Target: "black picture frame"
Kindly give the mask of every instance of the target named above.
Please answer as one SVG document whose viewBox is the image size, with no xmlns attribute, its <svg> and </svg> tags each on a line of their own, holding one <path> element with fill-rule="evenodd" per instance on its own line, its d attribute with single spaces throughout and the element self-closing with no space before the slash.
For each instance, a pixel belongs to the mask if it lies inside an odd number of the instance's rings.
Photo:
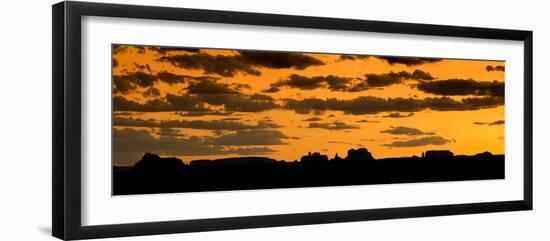
<svg viewBox="0 0 550 241">
<path fill-rule="evenodd" d="M 298 225 L 389 219 L 527 210 L 531 210 L 533 206 L 532 179 L 532 75 L 533 57 L 532 31 L 497 29 L 390 22 L 270 14 L 160 7 L 80 2 L 61 2 L 52 6 L 53 41 L 52 45 L 53 79 L 53 139 L 53 164 L 52 229 L 53 236 L 64 240 L 176 233 Z M 403 34 L 425 35 L 523 41 L 524 45 L 524 172 L 523 199 L 495 202 L 374 209 L 254 216 L 155 222 L 141 222 L 136 219 L 136 223 L 92 226 L 82 226 L 81 221 L 81 94 L 81 20 L 82 16 L 95 16 L 184 21 L 306 28 L 333 30 L 343 30 Z"/>
</svg>

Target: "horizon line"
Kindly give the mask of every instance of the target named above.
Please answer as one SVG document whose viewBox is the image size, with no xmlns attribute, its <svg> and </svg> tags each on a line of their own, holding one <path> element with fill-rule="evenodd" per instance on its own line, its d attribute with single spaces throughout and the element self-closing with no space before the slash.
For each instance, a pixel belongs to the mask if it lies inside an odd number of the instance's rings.
<svg viewBox="0 0 550 241">
<path fill-rule="evenodd" d="M 205 160 L 215 161 L 218 160 L 234 158 L 250 158 L 254 157 L 259 158 L 266 158 L 274 160 L 278 162 L 287 162 L 291 163 L 298 162 L 302 162 L 301 160 L 297 159 L 291 161 L 287 160 L 280 160 L 265 156 L 247 155 L 249 156 L 239 156 L 222 158 L 210 159 L 207 158 L 190 160 L 186 162 L 183 159 L 173 155 L 168 156 L 156 154 L 151 152 L 145 152 L 142 157 L 146 154 L 151 154 L 159 156 L 161 158 L 175 158 L 180 160 L 184 163 L 190 163 L 194 161 Z M 456 154 L 449 150 L 428 150 L 423 152 L 423 154 L 429 151 L 449 151 L 455 156 L 473 156 L 487 152 L 495 156 L 504 155 L 506 154 L 495 154 L 489 151 L 480 152 L 475 154 L 470 155 L 464 154 Z M 389 157 L 379 158 L 372 157 L 375 160 L 380 160 L 398 158 L 426 158 L 422 156 L 413 155 L 411 156 Z M 139 159 L 134 164 L 124 165 L 118 165 L 112 160 L 112 166 L 124 167 L 130 167 L 134 165 L 142 159 Z M 317 153 L 320 155 L 324 155 L 328 157 L 328 155 L 317 152 L 309 152 L 308 155 L 303 155 L 299 158 L 313 154 Z M 353 148 L 348 150 L 357 150 L 362 148 Z M 336 153 L 334 157 L 329 159 L 329 161 L 334 159 L 338 153 Z M 362 149 L 366 149 L 370 153 L 366 147 Z M 342 159 L 346 159 L 341 157 L 340 157 Z"/>
</svg>

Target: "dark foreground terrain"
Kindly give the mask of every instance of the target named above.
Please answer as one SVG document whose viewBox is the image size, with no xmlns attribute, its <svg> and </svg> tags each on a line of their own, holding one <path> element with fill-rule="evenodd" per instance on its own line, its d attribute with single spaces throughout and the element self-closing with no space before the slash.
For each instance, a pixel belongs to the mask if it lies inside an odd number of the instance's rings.
<svg viewBox="0 0 550 241">
<path fill-rule="evenodd" d="M 156 155 L 147 153 L 132 167 L 113 167 L 113 195 L 211 191 L 281 188 L 330 186 L 374 184 L 404 183 L 446 181 L 497 179 L 504 179 L 504 155 L 493 155 L 487 152 L 472 156 L 454 155 L 449 151 L 428 151 L 420 157 L 411 157 L 376 159 L 364 148 L 349 150 L 346 158 L 335 157 L 331 159 L 318 153 L 309 154 L 294 162 L 277 161 L 266 157 L 245 157 L 210 160 L 195 160 L 186 165 L 178 158 L 161 158 Z"/>
</svg>

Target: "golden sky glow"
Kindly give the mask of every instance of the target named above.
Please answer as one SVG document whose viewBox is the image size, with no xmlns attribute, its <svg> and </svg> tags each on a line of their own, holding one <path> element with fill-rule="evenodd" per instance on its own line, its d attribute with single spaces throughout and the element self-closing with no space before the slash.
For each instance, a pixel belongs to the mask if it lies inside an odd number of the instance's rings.
<svg viewBox="0 0 550 241">
<path fill-rule="evenodd" d="M 350 148 L 366 147 L 376 158 L 419 155 L 426 150 L 446 149 L 458 154 L 474 154 L 487 151 L 497 154 L 504 154 L 504 61 L 494 61 L 366 56 L 312 53 L 192 49 L 114 45 L 113 50 L 113 104 L 114 164 L 128 165 L 138 161 L 145 151 L 165 156 L 177 156 L 188 162 L 192 160 L 240 156 L 265 156 L 280 160 L 293 161 L 310 152 L 320 152 L 332 157 L 337 153 L 343 157 Z"/>
</svg>

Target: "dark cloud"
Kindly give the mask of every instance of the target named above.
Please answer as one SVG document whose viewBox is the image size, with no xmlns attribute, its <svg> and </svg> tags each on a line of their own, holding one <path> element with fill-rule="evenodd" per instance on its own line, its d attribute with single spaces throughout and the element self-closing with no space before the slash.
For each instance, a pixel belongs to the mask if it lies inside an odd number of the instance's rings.
<svg viewBox="0 0 550 241">
<path fill-rule="evenodd" d="M 347 114 L 357 115 L 368 114 L 374 114 L 382 112 L 415 112 L 428 109 L 443 111 L 475 110 L 500 106 L 504 104 L 504 98 L 498 97 L 465 98 L 460 101 L 447 97 L 418 99 L 408 98 L 384 98 L 369 96 L 362 96 L 349 100 L 343 100 L 332 98 L 323 99 L 311 98 L 301 100 L 289 99 L 283 99 L 284 103 L 283 108 L 293 110 L 298 113 L 302 114 L 306 114 L 330 110 L 337 111 L 341 111 Z"/>
<path fill-rule="evenodd" d="M 476 81 L 472 79 L 448 79 L 450 80 L 445 80 L 426 82 L 422 82 L 417 85 L 418 89 L 424 92 L 439 95 L 466 95 L 489 96 L 495 96 L 504 97 L 504 83 L 496 81 L 491 82 L 487 81 Z"/>
<path fill-rule="evenodd" d="M 464 110 L 472 110 L 488 108 L 493 108 L 495 107 L 504 105 L 504 97 L 482 97 L 480 98 L 475 97 L 471 98 L 466 98 L 462 99 L 462 103 L 464 104 Z M 438 110 L 434 108 L 433 108 L 431 109 Z M 459 110 L 461 109 L 456 109 Z"/>
<path fill-rule="evenodd" d="M 312 78 L 294 74 L 288 77 L 290 78 L 286 80 L 282 80 L 272 84 L 271 86 L 274 87 L 288 86 L 296 88 L 303 90 L 310 90 L 318 88 L 323 86 L 325 82 L 323 77 L 320 76 L 316 77 L 312 77 Z"/>
<path fill-rule="evenodd" d="M 345 55 L 340 55 L 339 59 L 340 61 L 345 60 L 350 60 L 363 59 L 367 59 L 372 56 L 366 55 L 357 55 L 347 54 L 343 54 Z"/>
<path fill-rule="evenodd" d="M 169 94 L 164 98 L 159 98 L 151 100 L 141 103 L 131 100 L 126 99 L 125 97 L 119 96 L 113 96 L 113 111 L 124 111 L 147 112 L 175 111 L 187 111 L 200 112 L 211 111 L 205 107 L 203 102 L 199 99 L 193 96 L 188 95 L 184 95 L 178 96 Z"/>
<path fill-rule="evenodd" d="M 113 75 L 113 90 L 116 94 L 118 92 L 126 94 L 134 90 L 139 87 L 149 87 L 153 85 L 157 79 L 156 76 L 139 71 L 123 75 Z"/>
<path fill-rule="evenodd" d="M 149 100 L 144 103 L 139 103 L 121 96 L 113 96 L 113 107 L 114 111 L 158 112 L 165 111 L 185 111 L 188 113 L 181 115 L 194 116 L 198 116 L 206 114 L 217 115 L 224 115 L 228 112 L 240 111 L 241 112 L 259 112 L 267 110 L 275 109 L 280 107 L 271 96 L 256 94 L 251 95 L 233 94 L 203 94 L 193 95 L 189 94 L 177 95 L 167 94 L 164 98 L 160 98 Z M 205 104 L 219 106 L 223 106 L 225 111 L 214 111 L 206 107 Z M 208 92 L 204 89 L 196 88 L 195 91 Z"/>
<path fill-rule="evenodd" d="M 383 87 L 395 84 L 397 84 L 401 83 L 403 79 L 404 79 L 408 76 L 410 76 L 408 72 L 404 71 L 402 71 L 397 73 L 393 72 L 381 74 L 366 74 L 366 81 L 369 86 L 374 87 Z"/>
<path fill-rule="evenodd" d="M 115 110 L 138 111 L 190 111 L 198 115 L 202 112 L 213 112 L 203 106 L 206 103 L 216 105 L 223 105 L 227 111 L 233 111 L 256 112 L 276 108 L 278 106 L 271 97 L 259 94 L 249 95 L 242 95 L 236 90 L 232 89 L 230 85 L 217 82 L 211 79 L 202 79 L 199 81 L 195 80 L 189 82 L 189 86 L 186 89 L 189 94 L 181 95 L 175 95 L 169 94 L 164 98 L 160 98 L 148 101 L 142 104 L 134 101 L 128 100 L 120 96 L 115 96 L 113 101 Z M 143 94 L 152 97 L 161 94 L 155 89 L 150 89 Z M 126 85 L 117 85 L 121 92 L 126 92 L 131 88 Z M 142 75 L 147 77 L 141 77 L 140 79 L 152 82 L 153 78 L 149 75 Z M 142 84 L 144 86 L 153 84 Z M 121 83 L 131 83 L 122 81 Z"/>
<path fill-rule="evenodd" d="M 217 82 L 213 80 L 202 80 L 204 81 L 190 82 L 189 86 L 186 88 L 187 92 L 200 101 L 211 105 L 222 106 L 226 112 L 232 112 L 236 111 L 243 112 L 259 112 L 279 108 L 279 106 L 271 96 L 260 94 L 256 94 L 248 95 L 242 94 L 237 90 L 232 88 L 239 88 L 239 86 Z"/>
<path fill-rule="evenodd" d="M 239 117 L 226 117 L 228 118 L 224 118 L 221 120 L 228 121 L 236 121 L 242 119 Z"/>
<path fill-rule="evenodd" d="M 187 80 L 194 80 L 198 81 L 207 80 L 214 80 L 218 79 L 218 78 L 210 76 L 197 76 L 181 75 L 175 74 L 167 71 L 164 71 L 157 73 L 156 77 L 160 80 L 164 82 L 169 84 L 173 84 L 182 83 Z"/>
<path fill-rule="evenodd" d="M 146 70 L 147 72 L 151 72 L 151 69 L 149 65 L 147 64 L 145 64 L 141 65 L 143 64 L 134 63 L 134 66 L 141 71 L 145 71 Z"/>
<path fill-rule="evenodd" d="M 505 121 L 503 120 L 496 120 L 498 121 L 488 122 L 474 122 L 474 124 L 479 125 L 501 125 L 505 124 Z"/>
<path fill-rule="evenodd" d="M 505 66 L 499 65 L 495 66 L 487 65 L 486 68 L 487 71 L 490 72 L 495 71 L 504 72 L 505 70 Z"/>
<path fill-rule="evenodd" d="M 129 46 L 121 45 L 112 45 L 112 51 L 113 55 L 114 55 L 127 51 L 128 47 Z"/>
<path fill-rule="evenodd" d="M 363 119 L 365 120 L 361 120 L 355 121 L 358 123 L 380 123 L 380 121 L 374 120 L 369 120 Z"/>
<path fill-rule="evenodd" d="M 256 125 L 252 125 L 239 122 L 222 120 L 213 120 L 209 121 L 201 120 L 165 120 L 159 121 L 151 119 L 146 120 L 137 118 L 114 117 L 113 126 L 140 127 L 149 127 L 172 128 L 188 128 L 193 129 L 216 130 L 234 130 L 257 129 L 276 128 L 280 128 L 281 126 L 274 123 L 263 121 L 259 121 Z"/>
<path fill-rule="evenodd" d="M 191 83 L 189 83 L 189 85 L 186 89 L 189 94 L 238 94 L 240 93 L 236 90 L 232 89 L 229 84 L 219 83 L 215 81 L 209 80 L 204 80 L 206 81 L 202 81 Z"/>
<path fill-rule="evenodd" d="M 417 69 L 416 70 L 412 72 L 411 76 L 408 78 L 419 80 L 431 80 L 435 79 L 429 72 L 425 72 L 421 70 Z"/>
<path fill-rule="evenodd" d="M 233 114 L 233 112 L 217 111 L 211 110 L 207 110 L 209 111 L 192 111 L 180 112 L 178 111 L 174 113 L 176 114 L 183 117 L 193 117 L 210 115 L 221 116 L 229 116 Z"/>
<path fill-rule="evenodd" d="M 286 79 L 278 81 L 272 84 L 270 89 L 263 90 L 265 92 L 272 93 L 280 90 L 280 87 L 287 86 L 285 87 L 296 88 L 303 90 L 310 90 L 320 88 L 327 88 L 333 91 L 339 91 L 354 92 L 363 91 L 372 88 L 389 86 L 390 85 L 402 83 L 405 79 L 430 80 L 435 79 L 428 73 L 420 70 L 416 70 L 411 73 L 405 71 L 397 72 L 392 72 L 380 74 L 365 74 L 366 79 L 363 80 L 356 78 L 333 76 L 335 75 L 307 77 L 295 74 L 291 75 Z"/>
<path fill-rule="evenodd" d="M 383 87 L 395 84 L 399 84 L 403 82 L 403 80 L 409 79 L 424 80 L 432 80 L 435 78 L 428 73 L 420 70 L 415 70 L 414 72 L 410 73 L 406 71 L 384 73 L 382 74 L 366 74 L 366 81 L 369 87 Z"/>
<path fill-rule="evenodd" d="M 358 129 L 361 127 L 354 125 L 350 125 L 340 121 L 333 121 L 335 122 L 327 123 L 316 123 L 318 122 L 309 123 L 308 129 L 309 128 L 317 128 L 329 130 L 341 130 L 354 129 Z"/>
<path fill-rule="evenodd" d="M 408 66 L 413 66 L 425 64 L 438 62 L 442 60 L 443 59 L 435 58 L 428 58 L 412 57 L 408 57 L 388 56 L 374 56 L 379 59 L 384 60 L 391 65 L 396 64 L 402 64 Z"/>
<path fill-rule="evenodd" d="M 397 72 L 392 72 L 380 74 L 365 74 L 366 79 L 361 79 L 357 78 L 334 76 L 335 75 L 307 77 L 295 74 L 290 75 L 287 79 L 280 80 L 272 84 L 270 88 L 262 91 L 269 93 L 278 92 L 283 86 L 305 90 L 310 90 L 320 88 L 327 88 L 333 91 L 355 92 L 362 91 L 372 88 L 389 86 L 389 85 L 402 83 L 405 79 L 428 80 L 435 79 L 428 73 L 420 70 L 416 70 L 411 73 L 405 71 Z"/>
<path fill-rule="evenodd" d="M 303 90 L 310 90 L 320 88 L 327 88 L 336 91 L 351 91 L 352 89 L 356 91 L 360 91 L 361 89 L 357 87 L 352 86 L 351 83 L 355 78 L 340 77 L 332 75 L 324 76 L 320 76 L 308 77 L 295 74 L 291 74 L 287 79 L 281 80 L 271 84 L 271 88 L 263 91 L 266 92 L 277 92 L 281 89 L 279 88 L 284 86 L 292 88 L 297 88 Z"/>
<path fill-rule="evenodd" d="M 339 60 L 355 60 L 356 58 L 355 56 L 351 55 L 340 55 Z"/>
<path fill-rule="evenodd" d="M 125 97 L 119 96 L 113 96 L 113 111 L 127 111 L 146 112 L 169 111 L 174 110 L 166 101 L 159 99 L 150 100 L 144 103 L 139 103 L 135 101 L 126 99 Z"/>
<path fill-rule="evenodd" d="M 206 76 L 200 77 L 194 77 L 186 75 L 179 75 L 164 71 L 156 74 L 151 74 L 140 71 L 136 72 L 131 72 L 126 74 L 113 76 L 113 92 L 126 94 L 131 92 L 139 87 L 144 88 L 152 87 L 156 83 L 160 81 L 171 85 L 174 84 L 183 83 L 187 80 L 191 80 L 216 79 L 211 77 Z"/>
<path fill-rule="evenodd" d="M 418 135 L 433 135 L 436 133 L 432 132 L 425 132 L 419 129 L 410 127 L 398 126 L 397 127 L 391 126 L 390 129 L 384 130 L 380 132 L 394 135 L 411 135 L 409 136 Z"/>
<path fill-rule="evenodd" d="M 232 77 L 237 73 L 259 76 L 261 73 L 256 67 L 274 68 L 278 69 L 283 68 L 292 68 L 300 70 L 304 69 L 310 66 L 325 65 L 322 61 L 306 55 L 298 53 L 279 52 L 257 51 L 241 51 L 236 55 L 214 55 L 203 53 L 162 56 L 158 60 L 164 62 L 168 62 L 178 67 L 189 69 L 203 70 L 205 74 L 217 74 L 226 77 Z"/>
<path fill-rule="evenodd" d="M 189 86 L 184 89 L 187 90 L 187 94 L 179 96 L 171 95 L 166 97 L 167 102 L 175 106 L 182 106 L 186 108 L 179 108 L 176 110 L 188 110 L 190 106 L 187 105 L 192 104 L 202 105 L 207 104 L 224 107 L 225 112 L 232 112 L 236 111 L 245 112 L 258 112 L 278 108 L 279 106 L 272 97 L 266 95 L 260 94 L 244 95 L 234 88 L 239 88 L 239 86 L 223 83 L 219 83 L 214 80 L 203 80 L 199 81 L 190 81 Z"/>
<path fill-rule="evenodd" d="M 256 51 L 240 51 L 240 56 L 248 63 L 255 66 L 260 66 L 262 67 L 279 69 L 284 68 L 294 68 L 300 70 L 306 69 L 307 67 L 314 66 L 325 65 L 322 61 L 313 57 L 300 53 L 282 52 Z"/>
<path fill-rule="evenodd" d="M 183 136 L 185 135 L 178 130 L 179 129 L 171 128 L 167 128 L 163 127 L 162 129 L 161 127 L 157 133 L 157 134 L 161 136 Z"/>
<path fill-rule="evenodd" d="M 113 116 L 131 116 L 135 114 L 133 112 L 119 111 L 114 111 L 113 114 Z"/>
<path fill-rule="evenodd" d="M 253 88 L 248 84 L 242 83 L 233 83 L 229 84 L 236 90 L 239 91 L 243 89 L 249 89 Z"/>
<path fill-rule="evenodd" d="M 419 138 L 415 139 L 412 139 L 400 141 L 394 141 L 390 143 L 382 145 L 384 146 L 400 148 L 403 147 L 415 147 L 419 146 L 436 145 L 443 145 L 451 142 L 451 140 L 446 139 L 440 136 L 428 136 Z"/>
<path fill-rule="evenodd" d="M 160 91 L 159 89 L 154 87 L 151 87 L 147 89 L 143 94 L 144 97 L 156 97 L 160 96 Z"/>
<path fill-rule="evenodd" d="M 177 47 L 144 47 L 148 50 L 150 50 L 158 53 L 162 55 L 166 54 L 170 52 L 179 51 L 183 51 L 191 53 L 196 53 L 200 52 L 200 50 L 199 48 L 195 48 Z"/>
<path fill-rule="evenodd" d="M 414 113 L 402 114 L 398 112 L 392 112 L 394 113 L 390 113 L 381 117 L 386 118 L 399 118 L 410 117 L 414 115 Z"/>
<path fill-rule="evenodd" d="M 285 103 L 284 108 L 291 109 L 298 113 L 306 114 L 315 111 L 325 111 L 329 110 L 342 111 L 347 114 L 352 114 L 356 115 L 365 114 L 372 114 L 389 111 L 406 111 L 410 112 L 415 111 L 419 111 L 423 109 L 423 101 L 421 100 L 400 98 L 388 98 L 388 99 L 370 96 L 363 96 L 349 100 L 343 100 L 332 98 L 325 99 L 311 98 L 301 100 L 285 99 Z"/>
<path fill-rule="evenodd" d="M 280 107 L 275 101 L 272 97 L 265 95 L 258 94 L 248 95 L 224 94 L 203 94 L 198 97 L 204 102 L 213 105 L 223 105 L 226 112 L 227 111 L 250 112 L 259 112 L 278 108 Z"/>
<path fill-rule="evenodd" d="M 241 56 L 235 55 L 230 56 L 224 55 L 212 55 L 204 53 L 199 53 L 197 54 L 189 54 L 166 56 L 161 56 L 158 60 L 162 62 L 168 62 L 180 68 L 190 69 L 203 70 L 205 74 L 215 74 L 226 77 L 232 77 L 238 72 L 249 75 L 259 76 L 261 72 L 253 68 L 251 64 L 245 62 Z"/>
<path fill-rule="evenodd" d="M 397 64 L 401 64 L 405 65 L 409 67 L 414 66 L 425 64 L 438 62 L 442 60 L 442 59 L 436 58 L 432 58 L 410 57 L 387 56 L 380 56 L 360 55 L 340 55 L 339 60 L 339 61 L 348 60 L 358 60 L 356 59 L 362 60 L 370 58 L 377 58 L 382 60 L 386 62 L 391 65 Z"/>
<path fill-rule="evenodd" d="M 314 121 L 320 121 L 324 119 L 317 117 L 310 117 L 312 118 L 308 118 L 301 121 L 311 122 Z"/>
<path fill-rule="evenodd" d="M 234 133 L 224 135 L 209 139 L 206 143 L 213 145 L 243 146 L 262 145 L 282 145 L 287 143 L 283 142 L 283 139 L 288 139 L 289 137 L 285 135 L 281 132 L 276 130 L 254 129 L 250 130 L 239 130 Z"/>
<path fill-rule="evenodd" d="M 361 87 L 363 86 L 362 83 L 358 83 L 354 85 L 355 84 L 351 83 L 354 78 L 342 77 L 340 77 L 332 75 L 327 75 L 329 76 L 324 77 L 324 82 L 328 85 L 328 89 L 335 91 L 345 91 L 354 92 L 362 90 Z"/>
<path fill-rule="evenodd" d="M 139 54 L 143 54 L 147 51 L 152 51 L 158 54 L 163 55 L 167 54 L 170 52 L 178 51 L 182 51 L 192 53 L 196 53 L 200 52 L 200 49 L 196 48 L 178 47 L 173 47 L 153 46 L 149 46 L 129 45 L 116 45 L 123 48 L 135 48 Z"/>
<path fill-rule="evenodd" d="M 346 87 L 340 86 L 342 87 L 333 88 L 330 90 L 339 91 L 354 92 L 358 92 L 366 90 L 370 88 L 366 82 L 362 80 L 363 81 L 356 82 L 356 81 Z"/>
<path fill-rule="evenodd" d="M 430 108 L 434 110 L 444 111 L 465 110 L 469 110 L 468 105 L 464 104 L 462 101 L 458 101 L 446 96 L 445 97 L 435 98 L 425 98 L 423 102 L 426 106 L 430 106 Z M 476 108 L 472 108 L 470 109 L 474 109 Z"/>
<path fill-rule="evenodd" d="M 210 111 L 209 109 L 205 107 L 203 102 L 198 98 L 195 96 L 190 95 L 186 94 L 182 95 L 177 95 L 167 94 L 165 97 L 167 103 L 171 106 L 173 111 Z"/>
<path fill-rule="evenodd" d="M 276 87 L 270 87 L 270 88 L 262 90 L 263 93 L 275 93 L 280 91 L 280 88 Z"/>
<path fill-rule="evenodd" d="M 483 97 L 465 98 L 460 101 L 458 101 L 448 97 L 442 97 L 440 98 L 425 98 L 424 100 L 426 107 L 433 110 L 442 111 L 453 111 L 476 110 L 481 109 L 492 108 L 504 105 L 504 97 Z"/>
<path fill-rule="evenodd" d="M 353 87 L 351 82 L 356 78 L 341 77 L 332 75 L 324 76 L 320 76 L 308 77 L 295 74 L 291 74 L 287 79 L 281 80 L 271 84 L 271 88 L 264 91 L 267 92 L 273 91 L 274 92 L 278 91 L 280 87 L 286 86 L 292 88 L 297 88 L 303 90 L 310 90 L 318 88 L 325 87 L 331 90 L 338 91 L 350 91 Z"/>
</svg>

